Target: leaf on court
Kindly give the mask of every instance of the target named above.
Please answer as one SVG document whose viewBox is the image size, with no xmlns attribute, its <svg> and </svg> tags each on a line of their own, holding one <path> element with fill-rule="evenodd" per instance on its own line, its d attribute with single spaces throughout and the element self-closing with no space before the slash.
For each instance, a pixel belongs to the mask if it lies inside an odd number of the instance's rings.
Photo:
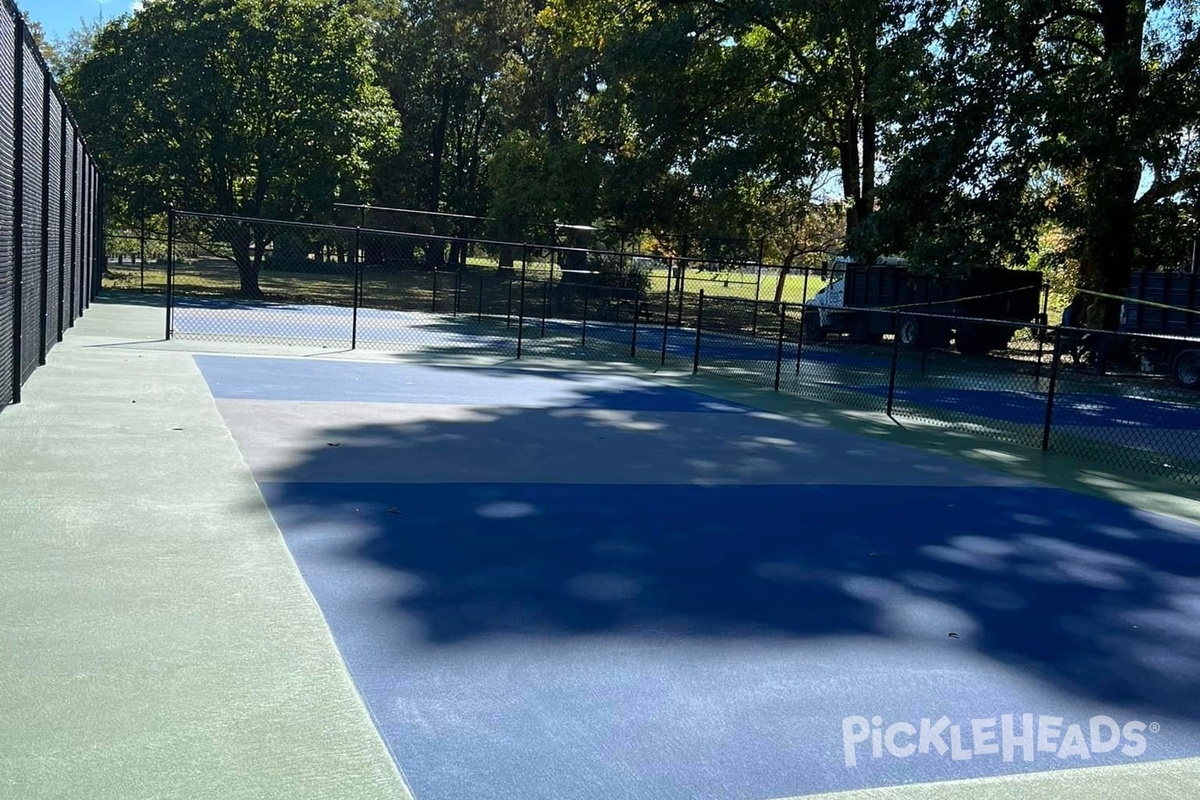
<svg viewBox="0 0 1200 800">
<path fill-rule="evenodd" d="M 401 514 L 400 510 L 396 508 L 392 507 L 394 508 L 389 508 L 387 509 L 387 513 L 397 515 Z"/>
<path fill-rule="evenodd" d="M 949 632 L 948 635 L 949 638 L 959 639 L 960 637 L 958 633 L 954 632 Z"/>
<path fill-rule="evenodd" d="M 334 442 L 327 442 L 327 446 L 334 447 L 340 447 L 342 443 Z"/>
</svg>

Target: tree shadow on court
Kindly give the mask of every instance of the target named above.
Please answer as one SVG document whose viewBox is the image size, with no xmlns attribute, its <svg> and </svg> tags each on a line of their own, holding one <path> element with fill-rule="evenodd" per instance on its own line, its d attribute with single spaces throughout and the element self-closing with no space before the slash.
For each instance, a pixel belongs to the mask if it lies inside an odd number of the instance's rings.
<svg viewBox="0 0 1200 800">
<path fill-rule="evenodd" d="M 382 422 L 314 423 L 296 446 L 265 457 L 247 453 L 265 496 L 318 600 L 352 597 L 362 576 L 371 575 L 371 596 L 398 639 L 417 635 L 426 646 L 449 646 L 499 634 L 559 638 L 606 635 L 666 640 L 791 640 L 857 636 L 865 654 L 884 657 L 898 643 L 951 651 L 965 648 L 1083 697 L 1178 717 L 1200 714 L 1200 528 L 1093 497 L 1009 480 L 957 460 L 831 430 L 818 421 L 786 418 L 664 387 L 595 387 L 593 374 L 563 372 L 571 401 L 545 407 L 462 408 Z M 524 373 L 500 369 L 493 374 L 514 378 Z"/>
</svg>

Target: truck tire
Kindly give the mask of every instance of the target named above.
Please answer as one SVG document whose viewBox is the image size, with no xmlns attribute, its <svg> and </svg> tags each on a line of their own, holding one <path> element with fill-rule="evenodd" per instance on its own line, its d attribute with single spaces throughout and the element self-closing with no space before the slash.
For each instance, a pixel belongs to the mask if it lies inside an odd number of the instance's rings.
<svg viewBox="0 0 1200 800">
<path fill-rule="evenodd" d="M 914 317 L 901 317 L 896 333 L 901 346 L 914 350 L 919 350 L 925 345 L 925 334 L 924 327 L 920 320 Z"/>
<path fill-rule="evenodd" d="M 1172 376 L 1180 386 L 1190 389 L 1200 389 L 1200 349 L 1187 349 L 1178 353 L 1172 361 Z"/>
<path fill-rule="evenodd" d="M 804 315 L 803 322 L 805 339 L 810 342 L 817 343 L 824 342 L 827 336 L 826 332 L 821 326 L 820 316 L 819 312 L 811 311 Z"/>
</svg>

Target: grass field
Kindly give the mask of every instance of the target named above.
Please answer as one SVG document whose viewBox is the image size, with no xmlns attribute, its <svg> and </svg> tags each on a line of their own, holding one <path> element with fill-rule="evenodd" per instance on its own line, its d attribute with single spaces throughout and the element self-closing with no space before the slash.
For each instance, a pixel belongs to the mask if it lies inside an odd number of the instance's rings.
<svg viewBox="0 0 1200 800">
<path fill-rule="evenodd" d="M 684 280 L 684 293 L 697 295 L 702 288 L 707 296 L 733 299 L 770 301 L 774 299 L 779 279 L 776 268 L 764 267 L 760 279 L 756 273 L 687 271 Z M 342 275 L 279 272 L 264 270 L 262 274 L 263 290 L 269 294 L 302 294 L 318 297 L 331 293 L 341 297 L 339 287 L 347 282 L 350 272 L 348 268 Z M 197 260 L 182 265 L 176 274 L 176 287 L 183 289 L 192 288 L 206 294 L 236 291 L 236 270 L 230 262 Z M 429 272 L 422 270 L 408 270 L 392 273 L 378 287 L 403 294 L 411 290 L 419 296 L 426 288 Z M 816 276 L 810 276 L 806 288 L 802 272 L 785 277 L 783 300 L 789 303 L 808 301 L 825 286 L 825 281 Z M 142 283 L 142 271 L 136 263 L 109 264 L 104 286 L 120 290 L 140 289 Z M 166 286 L 166 264 L 149 262 L 144 270 L 146 291 L 164 291 Z M 652 269 L 649 274 L 651 297 L 665 293 L 669 278 L 667 269 Z M 542 277 L 552 273 L 555 281 L 562 280 L 562 270 L 548 263 L 531 261 L 529 267 L 530 273 Z M 467 273 L 495 273 L 498 267 L 494 261 L 472 258 L 467 263 Z"/>
</svg>

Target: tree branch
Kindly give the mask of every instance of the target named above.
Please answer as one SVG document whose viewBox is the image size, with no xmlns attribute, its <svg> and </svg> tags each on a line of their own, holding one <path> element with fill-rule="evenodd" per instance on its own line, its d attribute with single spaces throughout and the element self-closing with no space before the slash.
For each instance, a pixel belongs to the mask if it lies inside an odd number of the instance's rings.
<svg viewBox="0 0 1200 800">
<path fill-rule="evenodd" d="M 754 10 L 736 7 L 726 0 L 698 0 L 699 3 L 725 12 L 729 14 L 745 13 L 750 20 L 772 34 L 788 51 L 814 83 L 820 83 L 822 79 L 819 73 L 810 61 L 796 45 L 777 21 Z M 819 112 L 826 122 L 835 128 L 840 124 L 837 117 L 822 106 Z M 687 5 L 697 2 L 697 0 L 665 0 L 666 4 Z"/>
<path fill-rule="evenodd" d="M 1187 173 L 1170 180 L 1163 180 L 1157 169 L 1155 169 L 1155 179 L 1148 189 L 1136 202 L 1137 206 L 1149 205 L 1160 200 L 1165 199 L 1194 188 L 1200 188 L 1200 172 Z"/>
<path fill-rule="evenodd" d="M 1102 49 L 1096 45 L 1079 38 L 1074 35 L 1064 35 L 1060 36 L 1048 36 L 1041 38 L 1044 43 L 1061 43 L 1071 45 L 1077 45 L 1090 53 L 1096 57 L 1102 59 L 1107 56 Z"/>
</svg>

